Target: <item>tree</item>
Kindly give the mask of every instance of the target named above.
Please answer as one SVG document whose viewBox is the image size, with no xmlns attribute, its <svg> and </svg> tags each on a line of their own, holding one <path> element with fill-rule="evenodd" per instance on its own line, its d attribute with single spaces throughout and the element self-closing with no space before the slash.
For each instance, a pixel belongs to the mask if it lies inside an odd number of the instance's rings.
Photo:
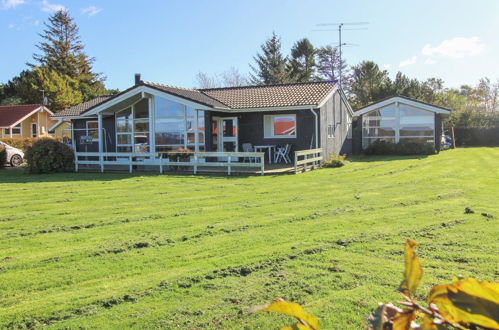
<svg viewBox="0 0 499 330">
<path fill-rule="evenodd" d="M 285 83 L 290 81 L 286 69 L 287 61 L 287 57 L 284 56 L 281 51 L 281 44 L 280 39 L 274 32 L 271 38 L 270 38 L 261 45 L 261 53 L 259 53 L 254 57 L 255 65 L 250 65 L 251 70 L 253 71 L 250 75 L 250 79 L 251 83 L 261 85 Z"/>
<path fill-rule="evenodd" d="M 316 51 L 310 41 L 306 38 L 300 40 L 295 43 L 291 50 L 291 57 L 288 64 L 289 80 L 297 82 L 306 82 L 311 81 L 314 75 L 316 65 L 315 61 L 315 57 Z"/>
<path fill-rule="evenodd" d="M 35 64 L 27 63 L 32 68 L 25 75 L 30 81 L 26 81 L 25 77 L 20 76 L 16 83 L 18 93 L 25 101 L 40 102 L 40 89 L 45 90 L 52 108 L 55 112 L 64 109 L 63 107 L 71 106 L 107 93 L 103 83 L 104 79 L 101 75 L 92 71 L 93 58 L 89 58 L 85 53 L 79 34 L 77 25 L 67 11 L 62 10 L 49 17 L 49 21 L 45 25 L 45 29 L 41 35 L 43 41 L 36 46 L 40 50 L 40 54 L 33 54 Z"/>
<path fill-rule="evenodd" d="M 230 68 L 222 73 L 222 85 L 225 87 L 236 87 L 248 85 L 248 81 L 247 77 L 240 73 L 238 69 L 234 67 L 230 67 Z"/>
<path fill-rule="evenodd" d="M 231 67 L 220 75 L 216 74 L 211 76 L 203 72 L 199 72 L 196 76 L 196 82 L 197 88 L 206 89 L 210 88 L 225 87 L 233 87 L 244 86 L 248 84 L 248 79 L 235 68 L 235 67 Z"/>
<path fill-rule="evenodd" d="M 339 52 L 337 47 L 333 47 L 329 45 L 317 49 L 317 78 L 325 80 L 339 80 L 340 74 L 340 66 L 341 68 L 342 74 L 345 78 L 349 76 L 348 71 L 348 67 L 345 60 L 340 60 Z"/>
<path fill-rule="evenodd" d="M 362 107 L 392 95 L 391 82 L 388 76 L 388 72 L 385 70 L 381 71 L 378 65 L 371 61 L 364 61 L 351 68 L 352 72 L 350 86 L 349 90 L 350 102 L 355 109 Z"/>
</svg>

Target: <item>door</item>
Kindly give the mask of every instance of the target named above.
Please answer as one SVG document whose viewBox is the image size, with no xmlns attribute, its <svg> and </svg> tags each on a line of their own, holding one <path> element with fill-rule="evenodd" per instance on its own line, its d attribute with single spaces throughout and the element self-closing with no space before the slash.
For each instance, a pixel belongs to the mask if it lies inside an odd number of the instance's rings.
<svg viewBox="0 0 499 330">
<path fill-rule="evenodd" d="M 213 138 L 212 140 L 214 149 L 219 152 L 238 152 L 238 124 L 237 117 L 213 117 Z M 233 158 L 234 161 L 238 158 Z"/>
<path fill-rule="evenodd" d="M 38 135 L 38 127 L 37 123 L 32 123 L 31 126 L 31 137 L 36 138 Z"/>
</svg>

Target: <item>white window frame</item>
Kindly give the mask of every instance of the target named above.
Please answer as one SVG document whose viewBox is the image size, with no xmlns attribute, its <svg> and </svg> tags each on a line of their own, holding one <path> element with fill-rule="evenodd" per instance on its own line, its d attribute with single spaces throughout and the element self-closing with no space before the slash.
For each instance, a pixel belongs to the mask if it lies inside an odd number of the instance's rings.
<svg viewBox="0 0 499 330">
<path fill-rule="evenodd" d="M 93 120 L 89 121 L 86 121 L 86 136 L 90 136 L 89 131 L 90 130 L 96 130 L 98 134 L 99 132 L 98 121 L 94 121 Z M 89 123 L 93 123 L 97 124 L 97 128 L 89 128 Z M 98 142 L 99 140 L 98 136 L 96 137 L 92 137 L 92 142 Z"/>
<path fill-rule="evenodd" d="M 9 128 L 5 128 L 4 131 L 4 135 L 21 136 L 22 134 L 22 126 L 20 122 L 19 124 L 18 124 L 14 126 Z M 14 129 L 19 129 L 19 133 L 14 133 Z"/>
<path fill-rule="evenodd" d="M 267 139 L 296 139 L 297 137 L 297 118 L 296 114 L 277 114 L 273 115 L 264 115 L 263 126 L 264 124 L 264 138 Z M 287 117 L 290 116 L 294 117 L 295 125 L 295 134 L 293 135 L 275 135 L 274 132 L 274 118 L 277 117 Z M 270 132 L 266 129 L 267 125 L 265 124 L 270 121 L 270 127 L 269 125 Z"/>
</svg>

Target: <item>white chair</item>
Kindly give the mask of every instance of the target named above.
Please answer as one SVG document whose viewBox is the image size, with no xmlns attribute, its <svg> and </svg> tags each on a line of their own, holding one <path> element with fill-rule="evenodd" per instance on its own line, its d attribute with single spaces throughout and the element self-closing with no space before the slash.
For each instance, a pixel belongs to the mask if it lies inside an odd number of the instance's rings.
<svg viewBox="0 0 499 330">
<path fill-rule="evenodd" d="M 291 148 L 291 144 L 287 144 L 283 147 L 279 147 L 276 152 L 275 159 L 274 163 L 280 163 L 278 162 L 283 161 L 287 164 L 291 163 L 291 160 L 289 156 Z"/>
<path fill-rule="evenodd" d="M 243 152 L 254 152 L 254 149 L 251 143 L 244 143 L 242 144 Z M 254 157 L 244 157 L 243 160 L 244 163 L 247 160 L 249 160 L 250 163 L 255 162 L 256 162 L 256 158 Z"/>
</svg>

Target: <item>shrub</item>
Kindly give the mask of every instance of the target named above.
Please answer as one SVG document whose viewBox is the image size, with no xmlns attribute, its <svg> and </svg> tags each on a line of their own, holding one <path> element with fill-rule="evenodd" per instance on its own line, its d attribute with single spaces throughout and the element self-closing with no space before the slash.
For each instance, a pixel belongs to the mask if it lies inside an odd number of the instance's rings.
<svg viewBox="0 0 499 330">
<path fill-rule="evenodd" d="M 421 143 L 410 141 L 405 141 L 403 140 L 398 143 L 394 143 L 385 141 L 377 140 L 370 145 L 363 151 L 367 155 L 428 155 L 435 154 L 436 151 L 433 144 L 427 143 Z"/>
<path fill-rule="evenodd" d="M 73 153 L 70 147 L 51 138 L 42 138 L 35 142 L 32 147 L 29 147 L 25 155 L 28 165 L 28 171 L 31 173 L 47 173 L 68 171 L 72 169 L 73 161 Z"/>
<path fill-rule="evenodd" d="M 337 156 L 331 155 L 329 159 L 323 163 L 323 167 L 328 168 L 334 168 L 341 167 L 345 165 L 345 161 L 346 157 L 345 155 L 339 155 Z"/>
<path fill-rule="evenodd" d="M 26 152 L 29 147 L 31 147 L 34 143 L 43 138 L 28 138 L 16 137 L 10 138 L 4 137 L 6 138 L 1 138 L 0 141 L 1 141 L 15 148 L 17 148 L 23 151 L 24 152 Z M 61 138 L 55 137 L 50 137 L 53 139 L 59 141 L 61 140 Z"/>
<path fill-rule="evenodd" d="M 0 146 L 0 169 L 4 168 L 5 165 L 7 161 L 7 152 L 5 148 L 6 147 Z"/>
</svg>

